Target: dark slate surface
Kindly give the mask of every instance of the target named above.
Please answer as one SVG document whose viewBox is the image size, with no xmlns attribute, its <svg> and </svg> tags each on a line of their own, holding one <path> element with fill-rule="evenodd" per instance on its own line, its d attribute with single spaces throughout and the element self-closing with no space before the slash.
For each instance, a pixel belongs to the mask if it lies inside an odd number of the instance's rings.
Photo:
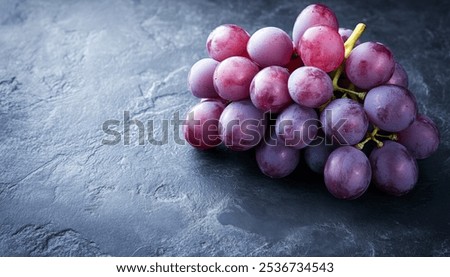
<svg viewBox="0 0 450 277">
<path fill-rule="evenodd" d="M 276 26 L 290 32 L 296 15 L 308 3 L 304 1 L 261 1 L 250 4 L 246 1 L 28 1 L 0 0 L 0 256 L 100 256 L 228 256 L 355 255 L 369 256 L 450 255 L 450 131 L 448 119 L 450 115 L 448 89 L 450 85 L 450 7 L 447 1 L 341 1 L 328 3 L 337 13 L 341 26 L 352 27 L 361 20 L 369 25 L 362 40 L 379 40 L 388 45 L 409 73 L 411 90 L 415 92 L 421 109 L 438 123 L 442 136 L 442 143 L 437 153 L 421 163 L 419 184 L 411 194 L 401 198 L 388 197 L 372 189 L 361 199 L 349 202 L 336 200 L 327 193 L 321 178 L 300 167 L 294 175 L 281 180 L 271 180 L 259 173 L 252 152 L 234 153 L 221 149 L 208 152 L 199 152 L 188 146 L 174 143 L 173 127 L 169 124 L 169 144 L 138 146 L 137 130 L 132 128 L 131 145 L 102 145 L 102 139 L 111 138 L 102 132 L 102 122 L 111 119 L 123 121 L 123 111 L 129 111 L 132 119 L 155 120 L 155 134 L 158 139 L 163 129 L 162 119 L 171 119 L 177 112 L 182 116 L 197 101 L 186 89 L 186 79 L 189 68 L 196 60 L 206 56 L 204 46 L 207 35 L 216 26 L 223 23 L 237 23 L 252 32 L 263 26 Z"/>
</svg>

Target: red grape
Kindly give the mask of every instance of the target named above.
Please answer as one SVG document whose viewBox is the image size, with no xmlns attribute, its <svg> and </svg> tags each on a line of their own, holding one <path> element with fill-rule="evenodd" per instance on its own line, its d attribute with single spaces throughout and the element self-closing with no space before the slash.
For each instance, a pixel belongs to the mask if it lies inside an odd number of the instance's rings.
<svg viewBox="0 0 450 277">
<path fill-rule="evenodd" d="M 295 45 L 299 44 L 301 38 L 306 30 L 311 27 L 320 25 L 323 26 L 328 26 L 332 28 L 337 31 L 339 26 L 337 18 L 334 12 L 328 7 L 322 4 L 313 4 L 306 7 L 298 16 L 293 27 L 293 40 Z"/>
<path fill-rule="evenodd" d="M 337 69 L 343 61 L 345 52 L 343 40 L 336 30 L 327 26 L 315 26 L 307 29 L 301 38 L 299 45 L 296 47 L 299 49 L 301 58 L 305 65 L 310 66 L 318 67 L 326 72 L 330 72 Z"/>
</svg>

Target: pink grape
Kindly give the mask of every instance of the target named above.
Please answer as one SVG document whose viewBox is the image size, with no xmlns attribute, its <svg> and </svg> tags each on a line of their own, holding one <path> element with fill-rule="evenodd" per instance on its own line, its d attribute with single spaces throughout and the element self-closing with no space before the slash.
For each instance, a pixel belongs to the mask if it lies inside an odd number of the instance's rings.
<svg viewBox="0 0 450 277">
<path fill-rule="evenodd" d="M 235 151 L 244 151 L 256 146 L 260 142 L 264 135 L 265 126 L 264 122 L 265 114 L 261 111 L 254 107 L 250 100 L 243 100 L 241 101 L 236 101 L 229 104 L 222 113 L 219 120 L 219 134 L 226 147 L 227 147 Z"/>
<path fill-rule="evenodd" d="M 337 69 L 343 61 L 345 52 L 343 40 L 336 30 L 327 26 L 315 26 L 307 29 L 301 38 L 298 48 L 300 52 L 301 59 L 305 65 L 310 66 L 318 67 L 326 72 L 330 72 Z"/>
<path fill-rule="evenodd" d="M 214 59 L 220 62 L 230 57 L 235 56 L 241 56 L 248 57 L 246 50 L 248 39 L 249 41 L 250 36 L 242 27 L 232 24 L 226 24 L 216 27 L 210 34 L 207 39 L 206 46 L 209 56 Z"/>
<path fill-rule="evenodd" d="M 332 28 L 337 31 L 339 26 L 337 18 L 334 12 L 328 7 L 322 4 L 313 4 L 306 7 L 298 16 L 293 27 L 293 41 L 295 45 L 299 44 L 301 38 L 306 30 L 311 27 L 320 25 L 323 26 L 328 26 Z"/>
<path fill-rule="evenodd" d="M 188 77 L 188 82 L 189 88 L 194 96 L 201 98 L 219 98 L 219 96 L 214 88 L 213 79 L 214 72 L 219 62 L 216 61 L 210 58 L 204 58 L 195 63 L 191 68 Z"/>
<path fill-rule="evenodd" d="M 332 81 L 328 74 L 319 68 L 307 66 L 303 66 L 294 71 L 289 77 L 288 84 L 289 93 L 292 99 L 297 103 L 303 106 L 314 108 L 317 108 L 326 103 L 333 95 L 333 86 Z"/>
<path fill-rule="evenodd" d="M 250 86 L 250 97 L 253 104 L 259 109 L 263 111 L 269 111 L 274 113 L 278 113 L 292 103 L 292 99 L 290 98 L 287 85 L 289 76 L 288 70 L 282 67 L 276 66 L 271 66 L 266 68 L 265 68 L 256 74 Z"/>
<path fill-rule="evenodd" d="M 195 148 L 204 149 L 213 148 L 221 143 L 221 139 L 219 135 L 219 130 L 218 126 L 220 117 L 225 107 L 221 100 L 210 100 L 208 101 L 203 101 L 195 105 L 188 113 L 183 126 L 183 131 L 186 141 Z"/>
<path fill-rule="evenodd" d="M 207 38 L 206 47 L 209 57 L 200 60 L 191 67 L 188 77 L 188 86 L 193 95 L 201 99 L 189 112 L 183 125 L 183 133 L 186 141 L 195 148 L 205 150 L 224 144 L 229 150 L 244 151 L 255 147 L 256 161 L 262 173 L 272 178 L 282 178 L 294 172 L 300 161 L 300 152 L 304 148 L 304 161 L 311 170 L 324 175 L 324 182 L 328 191 L 337 198 L 350 200 L 363 196 L 371 181 L 375 187 L 391 195 L 400 196 L 412 190 L 418 182 L 418 165 L 416 159 L 424 159 L 436 152 L 440 143 L 440 135 L 436 124 L 428 117 L 418 113 L 416 97 L 408 89 L 409 82 L 407 72 L 394 58 L 389 48 L 381 43 L 356 41 L 352 51 L 345 58 L 345 43 L 353 34 L 353 30 L 339 27 L 335 13 L 324 4 L 311 4 L 301 11 L 293 26 L 292 38 L 282 29 L 275 27 L 266 27 L 258 30 L 251 36 L 242 27 L 232 24 L 224 24 L 214 29 Z M 360 36 L 364 30 L 364 23 L 356 25 L 354 37 Z M 337 78 L 335 85 L 331 78 Z"/>
<path fill-rule="evenodd" d="M 217 66 L 213 76 L 213 83 L 218 95 L 224 99 L 234 101 L 241 100 L 249 97 L 249 91 L 252 80 L 259 70 L 258 66 L 248 58 L 235 56 L 226 59 Z"/>
<path fill-rule="evenodd" d="M 247 45 L 247 51 L 251 59 L 261 67 L 274 66 L 272 65 L 283 66 L 288 64 L 291 58 L 293 51 L 293 44 L 288 34 L 279 28 L 273 27 L 265 27 L 255 32 L 250 38 Z"/>
</svg>

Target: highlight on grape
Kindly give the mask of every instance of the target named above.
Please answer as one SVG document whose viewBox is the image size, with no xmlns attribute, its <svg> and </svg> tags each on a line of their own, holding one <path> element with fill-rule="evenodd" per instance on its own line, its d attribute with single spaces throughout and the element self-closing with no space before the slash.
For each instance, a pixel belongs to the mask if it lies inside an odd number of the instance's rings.
<svg viewBox="0 0 450 277">
<path fill-rule="evenodd" d="M 206 40 L 206 51 L 209 55 L 192 66 L 188 76 L 188 86 L 194 96 L 202 100 L 187 113 L 183 128 L 184 139 L 194 147 L 203 150 L 223 145 L 233 151 L 245 151 L 254 148 L 257 163 L 262 173 L 272 178 L 282 178 L 292 173 L 297 168 L 302 154 L 307 165 L 312 171 L 323 175 L 326 188 L 336 198 L 352 200 L 361 197 L 371 184 L 386 193 L 397 196 L 404 195 L 413 189 L 417 183 L 419 169 L 416 160 L 430 157 L 437 149 L 440 142 L 439 130 L 433 120 L 419 111 L 416 98 L 408 88 L 408 74 L 388 47 L 380 42 L 364 41 L 361 37 L 367 25 L 359 23 L 353 30 L 340 26 L 334 11 L 322 4 L 311 4 L 301 11 L 294 23 L 291 38 L 286 31 L 276 27 L 264 27 L 250 35 L 243 27 L 232 24 L 220 25 L 211 32 Z"/>
</svg>

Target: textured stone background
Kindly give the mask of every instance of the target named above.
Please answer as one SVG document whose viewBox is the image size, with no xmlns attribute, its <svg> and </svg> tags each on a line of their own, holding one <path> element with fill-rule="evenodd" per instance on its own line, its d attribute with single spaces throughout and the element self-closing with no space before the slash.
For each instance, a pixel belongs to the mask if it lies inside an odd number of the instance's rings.
<svg viewBox="0 0 450 277">
<path fill-rule="evenodd" d="M 237 23 L 252 32 L 263 26 L 278 26 L 290 33 L 295 17 L 306 5 L 307 1 L 119 1 L 30 1 L 0 0 L 0 255 L 5 256 L 194 256 L 374 255 L 379 256 L 403 255 L 450 256 L 450 131 L 448 119 L 450 115 L 448 89 L 450 82 L 450 6 L 448 1 L 345 1 L 327 2 L 336 12 L 342 26 L 352 27 L 361 20 L 369 25 L 362 40 L 378 40 L 388 45 L 409 73 L 411 90 L 416 94 L 421 111 L 433 118 L 441 129 L 442 143 L 438 152 L 420 164 L 420 183 L 411 194 L 401 198 L 388 197 L 372 189 L 361 199 L 349 202 L 335 200 L 326 191 L 321 178 L 310 173 L 301 166 L 293 176 L 280 180 L 270 180 L 259 173 L 252 151 L 236 154 L 223 150 L 200 152 L 172 141 L 165 146 L 139 145 L 134 135 L 131 145 L 102 146 L 102 123 L 109 119 L 123 120 L 123 111 L 129 111 L 135 120 L 156 120 L 156 137 L 161 135 L 161 119 L 171 119 L 176 111 L 182 115 L 198 101 L 186 89 L 186 79 L 189 68 L 196 60 L 206 56 L 204 45 L 210 30 L 223 23 Z"/>
</svg>

